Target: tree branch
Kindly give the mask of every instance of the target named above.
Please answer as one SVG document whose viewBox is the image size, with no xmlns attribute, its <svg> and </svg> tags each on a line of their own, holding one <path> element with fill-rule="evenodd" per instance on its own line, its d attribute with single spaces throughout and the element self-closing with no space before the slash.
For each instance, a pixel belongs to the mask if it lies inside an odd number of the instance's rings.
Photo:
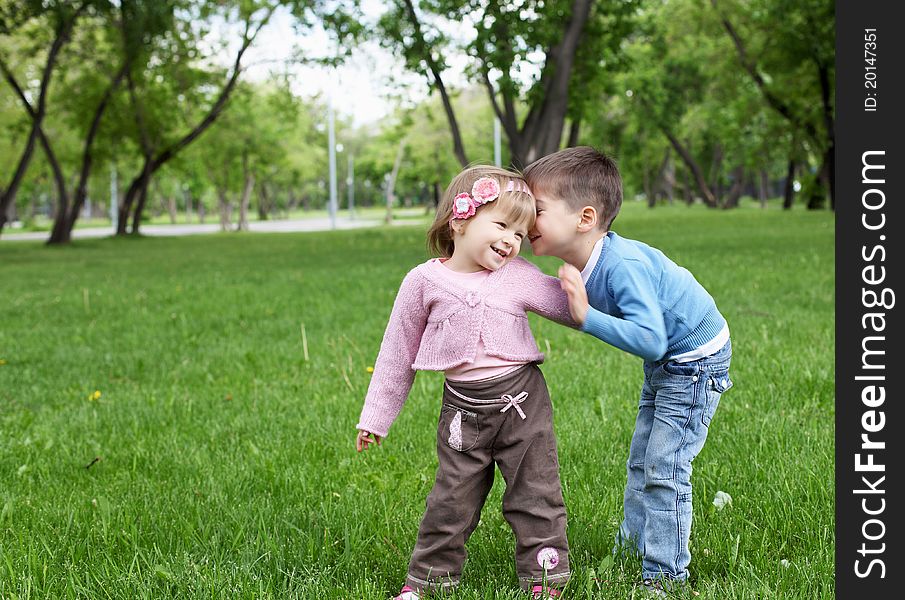
<svg viewBox="0 0 905 600">
<path fill-rule="evenodd" d="M 441 96 L 442 101 L 450 126 L 453 139 L 454 152 L 462 167 L 467 166 L 468 162 L 465 152 L 459 127 L 437 63 L 433 58 L 431 50 L 424 38 L 420 23 L 411 0 L 405 0 L 406 12 L 415 32 L 415 42 L 433 77 L 436 86 Z"/>
<path fill-rule="evenodd" d="M 819 136 L 813 124 L 796 117 L 790 107 L 777 96 L 769 90 L 763 77 L 758 71 L 755 63 L 749 56 L 743 41 L 729 20 L 720 11 L 716 0 L 711 0 L 711 4 L 718 15 L 725 29 L 735 45 L 741 64 L 754 81 L 769 105 L 778 112 L 795 126 L 801 128 L 815 141 L 819 142 Z"/>
</svg>

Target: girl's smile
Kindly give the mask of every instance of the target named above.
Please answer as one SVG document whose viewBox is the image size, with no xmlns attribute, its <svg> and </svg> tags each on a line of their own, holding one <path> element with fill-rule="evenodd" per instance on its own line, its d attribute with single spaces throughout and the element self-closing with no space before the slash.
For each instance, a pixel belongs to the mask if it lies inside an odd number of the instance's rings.
<svg viewBox="0 0 905 600">
<path fill-rule="evenodd" d="M 512 222 L 497 205 L 491 204 L 482 207 L 474 216 L 466 220 L 453 220 L 451 226 L 454 233 L 455 248 L 452 256 L 445 264 L 448 268 L 462 272 L 474 272 L 482 270 L 496 271 L 516 257 L 520 251 L 522 241 L 527 235 L 527 223 Z"/>
</svg>

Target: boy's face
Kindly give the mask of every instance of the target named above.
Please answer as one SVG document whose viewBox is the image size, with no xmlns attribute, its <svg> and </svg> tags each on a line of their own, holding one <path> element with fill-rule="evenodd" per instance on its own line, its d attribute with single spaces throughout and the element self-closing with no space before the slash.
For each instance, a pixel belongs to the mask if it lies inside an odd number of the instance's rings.
<svg viewBox="0 0 905 600">
<path fill-rule="evenodd" d="M 577 211 L 573 213 L 566 202 L 545 193 L 536 193 L 536 219 L 534 227 L 529 230 L 528 237 L 534 254 L 540 256 L 553 256 L 564 258 L 570 254 L 577 238 L 580 215 Z"/>
</svg>

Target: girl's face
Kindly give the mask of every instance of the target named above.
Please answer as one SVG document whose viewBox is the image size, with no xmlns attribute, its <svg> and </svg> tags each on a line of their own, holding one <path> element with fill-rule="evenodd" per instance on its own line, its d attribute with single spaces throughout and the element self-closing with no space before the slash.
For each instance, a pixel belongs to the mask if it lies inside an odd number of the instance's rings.
<svg viewBox="0 0 905 600">
<path fill-rule="evenodd" d="M 480 207 L 474 216 L 466 220 L 455 220 L 451 223 L 455 247 L 452 257 L 445 263 L 449 268 L 462 272 L 475 272 L 486 269 L 492 271 L 497 270 L 518 256 L 522 241 L 527 235 L 528 223 L 513 222 L 494 202 Z"/>
</svg>

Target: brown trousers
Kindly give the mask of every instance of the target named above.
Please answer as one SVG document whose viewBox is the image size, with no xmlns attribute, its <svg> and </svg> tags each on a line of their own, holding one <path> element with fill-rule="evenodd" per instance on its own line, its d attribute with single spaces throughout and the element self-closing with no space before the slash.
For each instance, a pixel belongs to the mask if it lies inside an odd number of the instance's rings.
<svg viewBox="0 0 905 600">
<path fill-rule="evenodd" d="M 405 582 L 415 590 L 428 592 L 448 589 L 458 584 L 467 555 L 465 544 L 477 526 L 481 511 L 494 480 L 495 464 L 507 482 L 502 504 L 503 514 L 516 535 L 515 561 L 521 587 L 526 590 L 544 581 L 561 588 L 569 578 L 568 545 L 566 535 L 566 513 L 562 495 L 550 397 L 541 371 L 534 363 L 500 377 L 476 382 L 446 382 L 439 422 L 437 447 L 439 463 L 433 488 L 429 495 Z"/>
</svg>

